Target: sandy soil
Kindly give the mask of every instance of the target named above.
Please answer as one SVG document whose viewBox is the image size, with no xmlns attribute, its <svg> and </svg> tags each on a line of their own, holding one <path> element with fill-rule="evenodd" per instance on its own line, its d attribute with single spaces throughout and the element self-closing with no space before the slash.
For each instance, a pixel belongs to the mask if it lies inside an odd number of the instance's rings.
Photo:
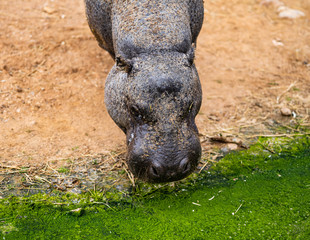
<svg viewBox="0 0 310 240">
<path fill-rule="evenodd" d="M 109 117 L 104 104 L 104 81 L 114 62 L 107 53 L 99 48 L 87 25 L 82 0 L 27 0 L 0 1 L 0 162 L 11 165 L 42 163 L 53 159 L 72 158 L 100 154 L 125 148 L 125 136 Z M 202 135 L 211 135 L 217 132 L 238 132 L 242 126 L 258 126 L 263 134 L 267 130 L 260 123 L 267 120 L 282 119 L 280 112 L 281 107 L 287 107 L 295 112 L 305 122 L 309 120 L 310 97 L 310 0 L 283 0 L 285 6 L 303 11 L 306 16 L 296 19 L 280 19 L 274 4 L 262 4 L 257 0 L 210 0 L 205 2 L 205 21 L 198 42 L 196 61 L 203 89 L 203 104 L 197 119 L 197 124 Z M 292 116 L 285 119 L 291 120 Z"/>
</svg>

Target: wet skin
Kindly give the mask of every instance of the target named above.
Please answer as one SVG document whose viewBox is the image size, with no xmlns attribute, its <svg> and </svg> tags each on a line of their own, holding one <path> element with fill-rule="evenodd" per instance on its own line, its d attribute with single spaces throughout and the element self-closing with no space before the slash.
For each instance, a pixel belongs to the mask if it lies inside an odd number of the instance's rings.
<svg viewBox="0 0 310 240">
<path fill-rule="evenodd" d="M 179 180 L 189 175 L 196 167 L 200 159 L 201 149 L 195 119 L 201 105 L 202 93 L 198 75 L 194 63 L 194 55 L 197 37 L 201 28 L 203 17 L 203 1 L 140 0 L 116 1 L 85 0 L 87 17 L 90 27 L 101 47 L 108 51 L 115 60 L 115 64 L 112 68 L 106 80 L 105 91 L 105 101 L 109 114 L 115 122 L 126 134 L 128 150 L 127 159 L 129 168 L 136 177 L 149 182 L 166 182 Z"/>
</svg>

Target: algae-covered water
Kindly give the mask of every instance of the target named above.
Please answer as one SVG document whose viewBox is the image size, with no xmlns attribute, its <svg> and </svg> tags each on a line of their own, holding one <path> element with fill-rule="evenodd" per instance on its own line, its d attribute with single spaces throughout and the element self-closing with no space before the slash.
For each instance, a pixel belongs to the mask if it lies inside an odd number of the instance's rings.
<svg viewBox="0 0 310 240">
<path fill-rule="evenodd" d="M 91 192 L 77 196 L 67 194 L 39 195 L 26 198 L 11 197 L 0 201 L 0 239 L 310 239 L 310 138 L 305 136 L 292 140 L 270 139 L 262 139 L 248 150 L 229 154 L 209 170 L 174 185 L 147 185 L 140 183 L 135 192 L 121 192 L 114 190 L 107 192 Z"/>
</svg>

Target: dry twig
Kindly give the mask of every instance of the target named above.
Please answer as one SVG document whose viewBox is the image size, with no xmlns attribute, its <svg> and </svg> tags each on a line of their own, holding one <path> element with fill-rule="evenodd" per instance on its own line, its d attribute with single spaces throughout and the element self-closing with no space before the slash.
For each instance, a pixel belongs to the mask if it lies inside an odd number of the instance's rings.
<svg viewBox="0 0 310 240">
<path fill-rule="evenodd" d="M 291 88 L 292 88 L 296 85 L 297 81 L 293 82 L 295 83 L 290 84 L 290 86 L 283 92 L 277 97 L 277 104 L 279 104 L 280 100 L 285 94 L 291 90 Z"/>
<path fill-rule="evenodd" d="M 21 168 L 17 166 L 6 166 L 0 165 L 0 168 L 2 168 L 15 169 L 20 170 Z"/>
<path fill-rule="evenodd" d="M 208 161 L 206 162 L 205 163 L 200 170 L 199 173 L 200 174 L 208 164 Z"/>
<path fill-rule="evenodd" d="M 246 137 L 250 138 L 263 137 L 288 137 L 299 136 L 310 135 L 310 133 L 305 133 L 303 134 L 271 134 L 267 135 L 269 134 L 263 135 L 265 134 L 259 134 L 248 136 Z"/>
<path fill-rule="evenodd" d="M 127 167 L 125 163 L 124 162 L 123 168 L 127 174 L 128 177 L 131 182 L 133 187 L 135 187 L 135 182 L 134 175 L 130 172 L 127 170 Z"/>
<path fill-rule="evenodd" d="M 5 177 L 4 177 L 0 179 L 0 185 L 3 180 L 4 182 Z"/>
</svg>

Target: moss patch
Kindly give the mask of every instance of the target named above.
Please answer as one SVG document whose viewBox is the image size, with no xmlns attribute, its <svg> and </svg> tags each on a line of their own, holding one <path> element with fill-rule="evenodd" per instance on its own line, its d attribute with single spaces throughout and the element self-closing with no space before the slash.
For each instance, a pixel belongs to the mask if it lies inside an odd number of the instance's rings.
<svg viewBox="0 0 310 240">
<path fill-rule="evenodd" d="M 7 239 L 231 239 L 310 239 L 310 138 L 305 136 L 293 140 L 273 139 L 262 139 L 248 150 L 229 154 L 207 172 L 202 173 L 175 184 L 159 185 L 151 185 L 140 183 L 135 191 L 130 193 L 113 190 L 106 192 L 95 191 L 79 195 L 55 193 L 48 195 L 37 195 L 26 198 L 13 197 L 0 200 L 0 238 Z"/>
</svg>

